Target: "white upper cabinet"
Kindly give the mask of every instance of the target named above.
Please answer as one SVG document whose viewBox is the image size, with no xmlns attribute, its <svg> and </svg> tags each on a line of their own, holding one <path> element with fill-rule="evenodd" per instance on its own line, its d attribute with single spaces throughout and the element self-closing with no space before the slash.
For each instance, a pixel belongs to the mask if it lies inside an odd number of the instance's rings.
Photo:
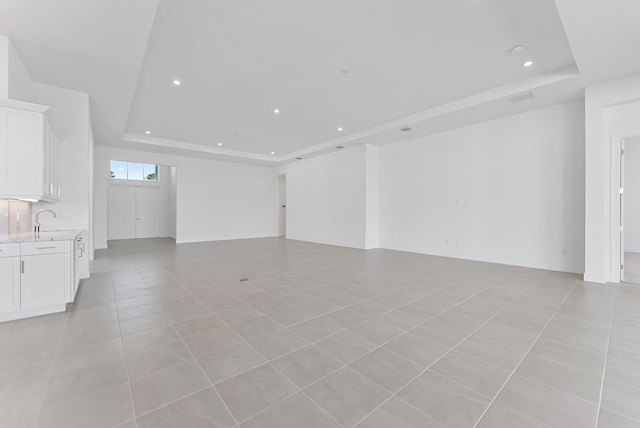
<svg viewBox="0 0 640 428">
<path fill-rule="evenodd" d="M 10 100 L 0 100 L 0 199 L 8 198 L 53 201 L 58 200 L 61 192 L 60 185 L 60 154 L 59 143 L 52 131 L 44 114 L 49 107 Z"/>
</svg>

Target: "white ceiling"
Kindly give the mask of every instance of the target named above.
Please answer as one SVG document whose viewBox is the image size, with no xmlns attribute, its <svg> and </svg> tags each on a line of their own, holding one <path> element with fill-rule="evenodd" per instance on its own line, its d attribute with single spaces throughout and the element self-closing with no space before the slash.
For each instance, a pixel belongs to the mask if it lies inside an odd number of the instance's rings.
<svg viewBox="0 0 640 428">
<path fill-rule="evenodd" d="M 632 25 L 640 15 L 637 0 L 580 0 L 477 0 L 311 1 L 283 0 L 274 3 L 255 0 L 214 1 L 208 0 L 58 0 L 49 3 L 36 0 L 0 0 L 0 33 L 10 37 L 34 80 L 90 93 L 96 141 L 100 144 L 269 164 L 322 153 L 339 144 L 384 144 L 580 97 L 585 83 L 640 70 L 640 56 L 632 54 L 640 35 L 639 25 Z M 516 104 L 506 100 L 510 95 L 532 92 L 534 98 Z M 521 55 L 510 55 L 510 49 L 520 43 L 525 49 Z M 414 131 L 400 135 L 397 129 L 410 124 Z M 532 68 L 521 67 L 526 58 L 534 61 Z M 171 83 L 176 78 L 183 83 L 178 87 Z"/>
</svg>

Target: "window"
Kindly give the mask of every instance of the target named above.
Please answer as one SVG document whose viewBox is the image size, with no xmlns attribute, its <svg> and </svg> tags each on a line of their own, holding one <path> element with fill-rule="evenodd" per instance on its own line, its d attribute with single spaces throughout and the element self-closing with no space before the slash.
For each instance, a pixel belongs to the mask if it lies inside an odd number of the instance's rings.
<svg viewBox="0 0 640 428">
<path fill-rule="evenodd" d="M 145 181 L 158 181 L 158 165 L 111 160 L 111 178 L 114 179 L 134 180 Z"/>
</svg>

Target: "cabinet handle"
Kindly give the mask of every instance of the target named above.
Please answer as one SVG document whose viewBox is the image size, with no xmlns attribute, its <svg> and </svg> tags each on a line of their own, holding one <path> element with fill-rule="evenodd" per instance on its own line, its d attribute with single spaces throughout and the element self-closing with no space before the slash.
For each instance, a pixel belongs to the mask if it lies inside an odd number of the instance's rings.
<svg viewBox="0 0 640 428">
<path fill-rule="evenodd" d="M 37 247 L 38 250 L 50 249 L 54 249 L 57 247 L 53 246 L 48 246 L 50 247 Z"/>
<path fill-rule="evenodd" d="M 21 261 L 21 273 L 24 274 L 25 272 L 25 262 L 23 261 Z"/>
</svg>

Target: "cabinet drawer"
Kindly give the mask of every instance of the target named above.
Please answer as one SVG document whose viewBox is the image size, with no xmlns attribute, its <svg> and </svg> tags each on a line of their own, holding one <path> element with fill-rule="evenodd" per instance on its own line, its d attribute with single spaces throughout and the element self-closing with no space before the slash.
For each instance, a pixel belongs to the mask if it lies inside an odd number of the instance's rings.
<svg viewBox="0 0 640 428">
<path fill-rule="evenodd" d="M 51 241 L 29 242 L 21 244 L 21 252 L 22 256 L 28 255 L 49 254 L 59 253 L 70 252 L 71 246 L 71 241 L 68 240 L 64 241 Z"/>
<path fill-rule="evenodd" d="M 20 244 L 18 243 L 13 243 L 9 244 L 0 244 L 0 258 L 7 257 L 11 257 L 20 256 Z"/>
</svg>

